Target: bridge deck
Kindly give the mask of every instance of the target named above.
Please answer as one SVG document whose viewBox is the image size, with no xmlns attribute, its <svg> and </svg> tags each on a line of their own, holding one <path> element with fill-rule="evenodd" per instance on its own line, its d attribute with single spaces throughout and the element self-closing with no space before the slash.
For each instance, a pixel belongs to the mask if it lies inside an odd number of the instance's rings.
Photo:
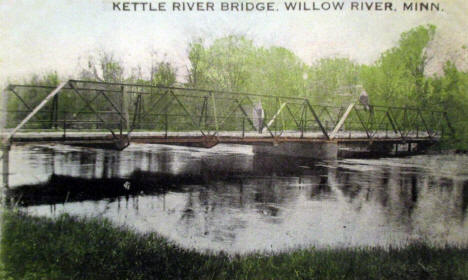
<svg viewBox="0 0 468 280">
<path fill-rule="evenodd" d="M 138 143 L 169 144 L 189 144 L 204 143 L 209 139 L 218 143 L 245 144 L 259 144 L 296 142 L 309 143 L 319 142 L 352 143 L 386 142 L 397 143 L 411 142 L 415 143 L 422 142 L 430 142 L 437 141 L 435 137 L 430 137 L 425 133 L 410 133 L 403 139 L 400 134 L 390 132 L 378 132 L 373 135 L 372 138 L 368 138 L 365 132 L 357 131 L 339 132 L 333 140 L 328 140 L 319 132 L 306 132 L 301 135 L 301 132 L 286 131 L 273 137 L 267 133 L 232 131 L 220 131 L 214 135 L 203 136 L 199 131 L 171 132 L 150 132 L 134 131 L 131 135 L 131 142 Z M 50 143 L 57 142 L 74 144 L 112 143 L 114 140 L 108 132 L 96 132 L 68 131 L 64 136 L 63 132 L 24 132 L 16 133 L 11 143 Z M 4 132 L 1 136 L 7 135 Z"/>
</svg>

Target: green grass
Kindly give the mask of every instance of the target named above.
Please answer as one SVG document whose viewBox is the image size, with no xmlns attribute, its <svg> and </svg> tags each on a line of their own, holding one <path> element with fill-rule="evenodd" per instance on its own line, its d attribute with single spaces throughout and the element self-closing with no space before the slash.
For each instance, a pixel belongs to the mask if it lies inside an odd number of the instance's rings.
<svg viewBox="0 0 468 280">
<path fill-rule="evenodd" d="M 0 274 L 4 279 L 190 279 L 468 279 L 468 248 L 447 247 L 437 248 L 419 243 L 405 248 L 307 249 L 301 249 L 275 254 L 256 254 L 230 257 L 224 254 L 204 254 L 181 248 L 156 234 L 138 234 L 126 228 L 118 227 L 103 219 L 87 219 L 63 215 L 56 219 L 33 217 L 20 212 L 9 211 L 4 213 L 2 231 L 2 244 Z"/>
</svg>

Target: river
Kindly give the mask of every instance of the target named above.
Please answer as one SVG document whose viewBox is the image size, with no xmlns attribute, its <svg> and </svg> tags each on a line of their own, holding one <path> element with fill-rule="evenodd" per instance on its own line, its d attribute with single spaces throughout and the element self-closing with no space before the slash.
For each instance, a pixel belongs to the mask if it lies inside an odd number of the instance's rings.
<svg viewBox="0 0 468 280">
<path fill-rule="evenodd" d="M 125 225 L 139 232 L 155 231 L 181 246 L 202 251 L 224 251 L 230 253 L 247 253 L 255 251 L 275 251 L 301 247 L 403 246 L 414 241 L 422 241 L 437 245 L 452 244 L 468 246 L 468 155 L 426 155 L 373 159 L 341 159 L 330 161 L 316 161 L 302 158 L 254 155 L 250 146 L 234 145 L 218 145 L 211 149 L 157 145 L 133 144 L 122 152 L 60 145 L 35 145 L 15 146 L 10 150 L 7 199 L 31 215 L 55 216 L 65 213 L 82 216 L 106 217 L 118 225 Z"/>
</svg>

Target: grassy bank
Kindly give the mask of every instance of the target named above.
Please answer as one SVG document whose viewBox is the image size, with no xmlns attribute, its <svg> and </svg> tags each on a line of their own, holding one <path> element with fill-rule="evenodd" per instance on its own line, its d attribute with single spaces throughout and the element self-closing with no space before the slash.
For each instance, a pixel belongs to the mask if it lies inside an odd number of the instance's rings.
<svg viewBox="0 0 468 280">
<path fill-rule="evenodd" d="M 196 279 L 468 279 L 468 248 L 434 248 L 421 244 L 415 244 L 403 249 L 395 248 L 387 250 L 378 248 L 342 249 L 305 249 L 271 255 L 249 255 L 230 258 L 224 254 L 211 255 L 183 249 L 169 242 L 156 234 L 137 234 L 128 229 L 114 226 L 109 221 L 97 219 L 84 219 L 64 215 L 56 219 L 32 217 L 25 214 L 10 211 L 4 214 L 1 257 L 0 276 L 6 279 Z"/>
</svg>

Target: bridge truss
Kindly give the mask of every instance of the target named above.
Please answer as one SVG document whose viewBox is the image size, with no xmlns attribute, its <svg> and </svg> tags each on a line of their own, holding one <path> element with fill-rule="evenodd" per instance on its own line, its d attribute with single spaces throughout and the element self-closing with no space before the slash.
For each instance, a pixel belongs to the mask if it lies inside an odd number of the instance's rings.
<svg viewBox="0 0 468 280">
<path fill-rule="evenodd" d="M 366 110 L 361 104 L 353 103 L 336 106 L 315 104 L 307 98 L 302 97 L 280 96 L 177 87 L 171 87 L 140 84 L 113 83 L 77 80 L 70 80 L 55 86 L 10 84 L 3 94 L 7 98 L 6 133 L 2 133 L 6 142 L 20 142 L 41 137 L 27 137 L 27 132 L 31 133 L 35 131 L 51 132 L 47 138 L 73 142 L 80 138 L 85 141 L 105 140 L 115 143 L 118 149 L 123 149 L 132 141 L 144 141 L 158 143 L 199 143 L 203 146 L 210 147 L 220 142 L 231 143 L 250 143 L 261 142 L 278 143 L 290 141 L 302 142 L 313 141 L 437 141 L 445 135 L 454 133 L 446 112 L 408 107 L 371 106 L 371 110 Z M 259 131 L 256 117 L 253 111 L 258 102 L 264 109 L 263 130 Z"/>
</svg>

